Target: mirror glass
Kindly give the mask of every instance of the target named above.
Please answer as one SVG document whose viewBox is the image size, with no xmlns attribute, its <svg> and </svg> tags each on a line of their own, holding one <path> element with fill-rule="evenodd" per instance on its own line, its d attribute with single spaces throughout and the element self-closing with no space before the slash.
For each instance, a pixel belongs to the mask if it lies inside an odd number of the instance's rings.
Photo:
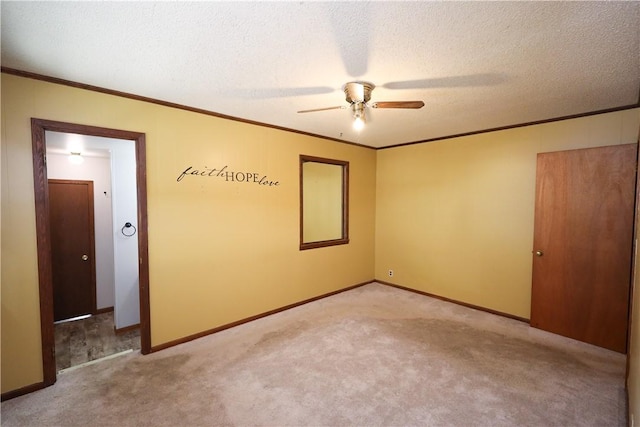
<svg viewBox="0 0 640 427">
<path fill-rule="evenodd" d="M 348 162 L 330 159 L 300 155 L 300 181 L 301 209 L 300 250 L 348 243 Z"/>
</svg>

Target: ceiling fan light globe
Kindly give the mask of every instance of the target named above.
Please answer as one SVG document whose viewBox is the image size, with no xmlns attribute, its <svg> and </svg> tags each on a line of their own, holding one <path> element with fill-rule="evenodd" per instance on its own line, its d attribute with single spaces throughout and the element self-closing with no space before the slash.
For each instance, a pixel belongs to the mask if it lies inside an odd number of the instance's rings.
<svg viewBox="0 0 640 427">
<path fill-rule="evenodd" d="M 365 123 L 362 117 L 356 117 L 354 120 L 353 125 L 354 129 L 359 132 L 360 131 L 364 128 Z"/>
</svg>

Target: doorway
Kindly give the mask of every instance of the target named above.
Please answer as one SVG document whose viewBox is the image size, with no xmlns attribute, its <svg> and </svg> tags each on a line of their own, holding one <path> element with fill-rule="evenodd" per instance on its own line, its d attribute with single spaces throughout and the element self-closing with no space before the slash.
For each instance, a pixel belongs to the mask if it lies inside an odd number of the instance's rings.
<svg viewBox="0 0 640 427">
<path fill-rule="evenodd" d="M 44 385 L 52 385 L 56 380 L 54 316 L 52 276 L 51 227 L 49 216 L 49 194 L 47 182 L 46 132 L 48 131 L 125 140 L 134 145 L 135 155 L 135 175 L 137 202 L 137 247 L 140 341 L 141 354 L 147 354 L 151 351 L 148 276 L 148 242 L 146 196 L 146 172 L 145 135 L 141 133 L 52 121 L 35 118 L 31 120 L 32 134 L 37 243 L 40 302 L 42 341 L 42 352 Z"/>
<path fill-rule="evenodd" d="M 46 131 L 47 174 L 49 182 L 49 205 L 51 234 L 54 301 L 54 326 L 56 371 L 60 373 L 97 360 L 140 350 L 137 233 L 127 237 L 121 234 L 114 221 L 130 221 L 137 226 L 136 173 L 134 144 L 126 140 L 58 132 Z M 58 313 L 63 308 L 64 315 Z"/>
<path fill-rule="evenodd" d="M 537 166 L 531 314 L 531 326 L 622 353 L 626 353 L 629 309 L 637 155 L 637 143 L 595 148 L 538 154 Z"/>
</svg>

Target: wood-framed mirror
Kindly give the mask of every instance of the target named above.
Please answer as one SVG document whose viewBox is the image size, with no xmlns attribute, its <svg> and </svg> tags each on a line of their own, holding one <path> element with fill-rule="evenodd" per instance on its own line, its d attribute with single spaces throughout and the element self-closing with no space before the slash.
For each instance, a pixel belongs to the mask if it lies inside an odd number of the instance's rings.
<svg viewBox="0 0 640 427">
<path fill-rule="evenodd" d="M 348 228 L 348 199 L 349 177 L 349 162 L 305 155 L 300 155 L 300 250 L 345 244 L 349 243 Z"/>
</svg>

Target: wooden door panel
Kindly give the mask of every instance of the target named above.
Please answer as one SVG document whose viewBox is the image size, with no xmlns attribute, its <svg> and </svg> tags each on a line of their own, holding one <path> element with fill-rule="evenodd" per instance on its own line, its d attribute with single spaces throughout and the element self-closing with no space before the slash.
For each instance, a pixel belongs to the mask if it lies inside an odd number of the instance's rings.
<svg viewBox="0 0 640 427">
<path fill-rule="evenodd" d="M 531 316 L 532 326 L 620 352 L 626 352 L 634 204 L 637 144 L 617 146 L 539 154 L 537 166 L 536 199 Z M 542 256 L 535 256 L 537 250 L 543 252 Z"/>
<path fill-rule="evenodd" d="M 93 181 L 52 180 L 49 183 L 49 207 L 51 236 L 53 292 L 54 300 L 54 320 L 61 320 L 95 312 L 94 214 L 93 209 Z"/>
</svg>

